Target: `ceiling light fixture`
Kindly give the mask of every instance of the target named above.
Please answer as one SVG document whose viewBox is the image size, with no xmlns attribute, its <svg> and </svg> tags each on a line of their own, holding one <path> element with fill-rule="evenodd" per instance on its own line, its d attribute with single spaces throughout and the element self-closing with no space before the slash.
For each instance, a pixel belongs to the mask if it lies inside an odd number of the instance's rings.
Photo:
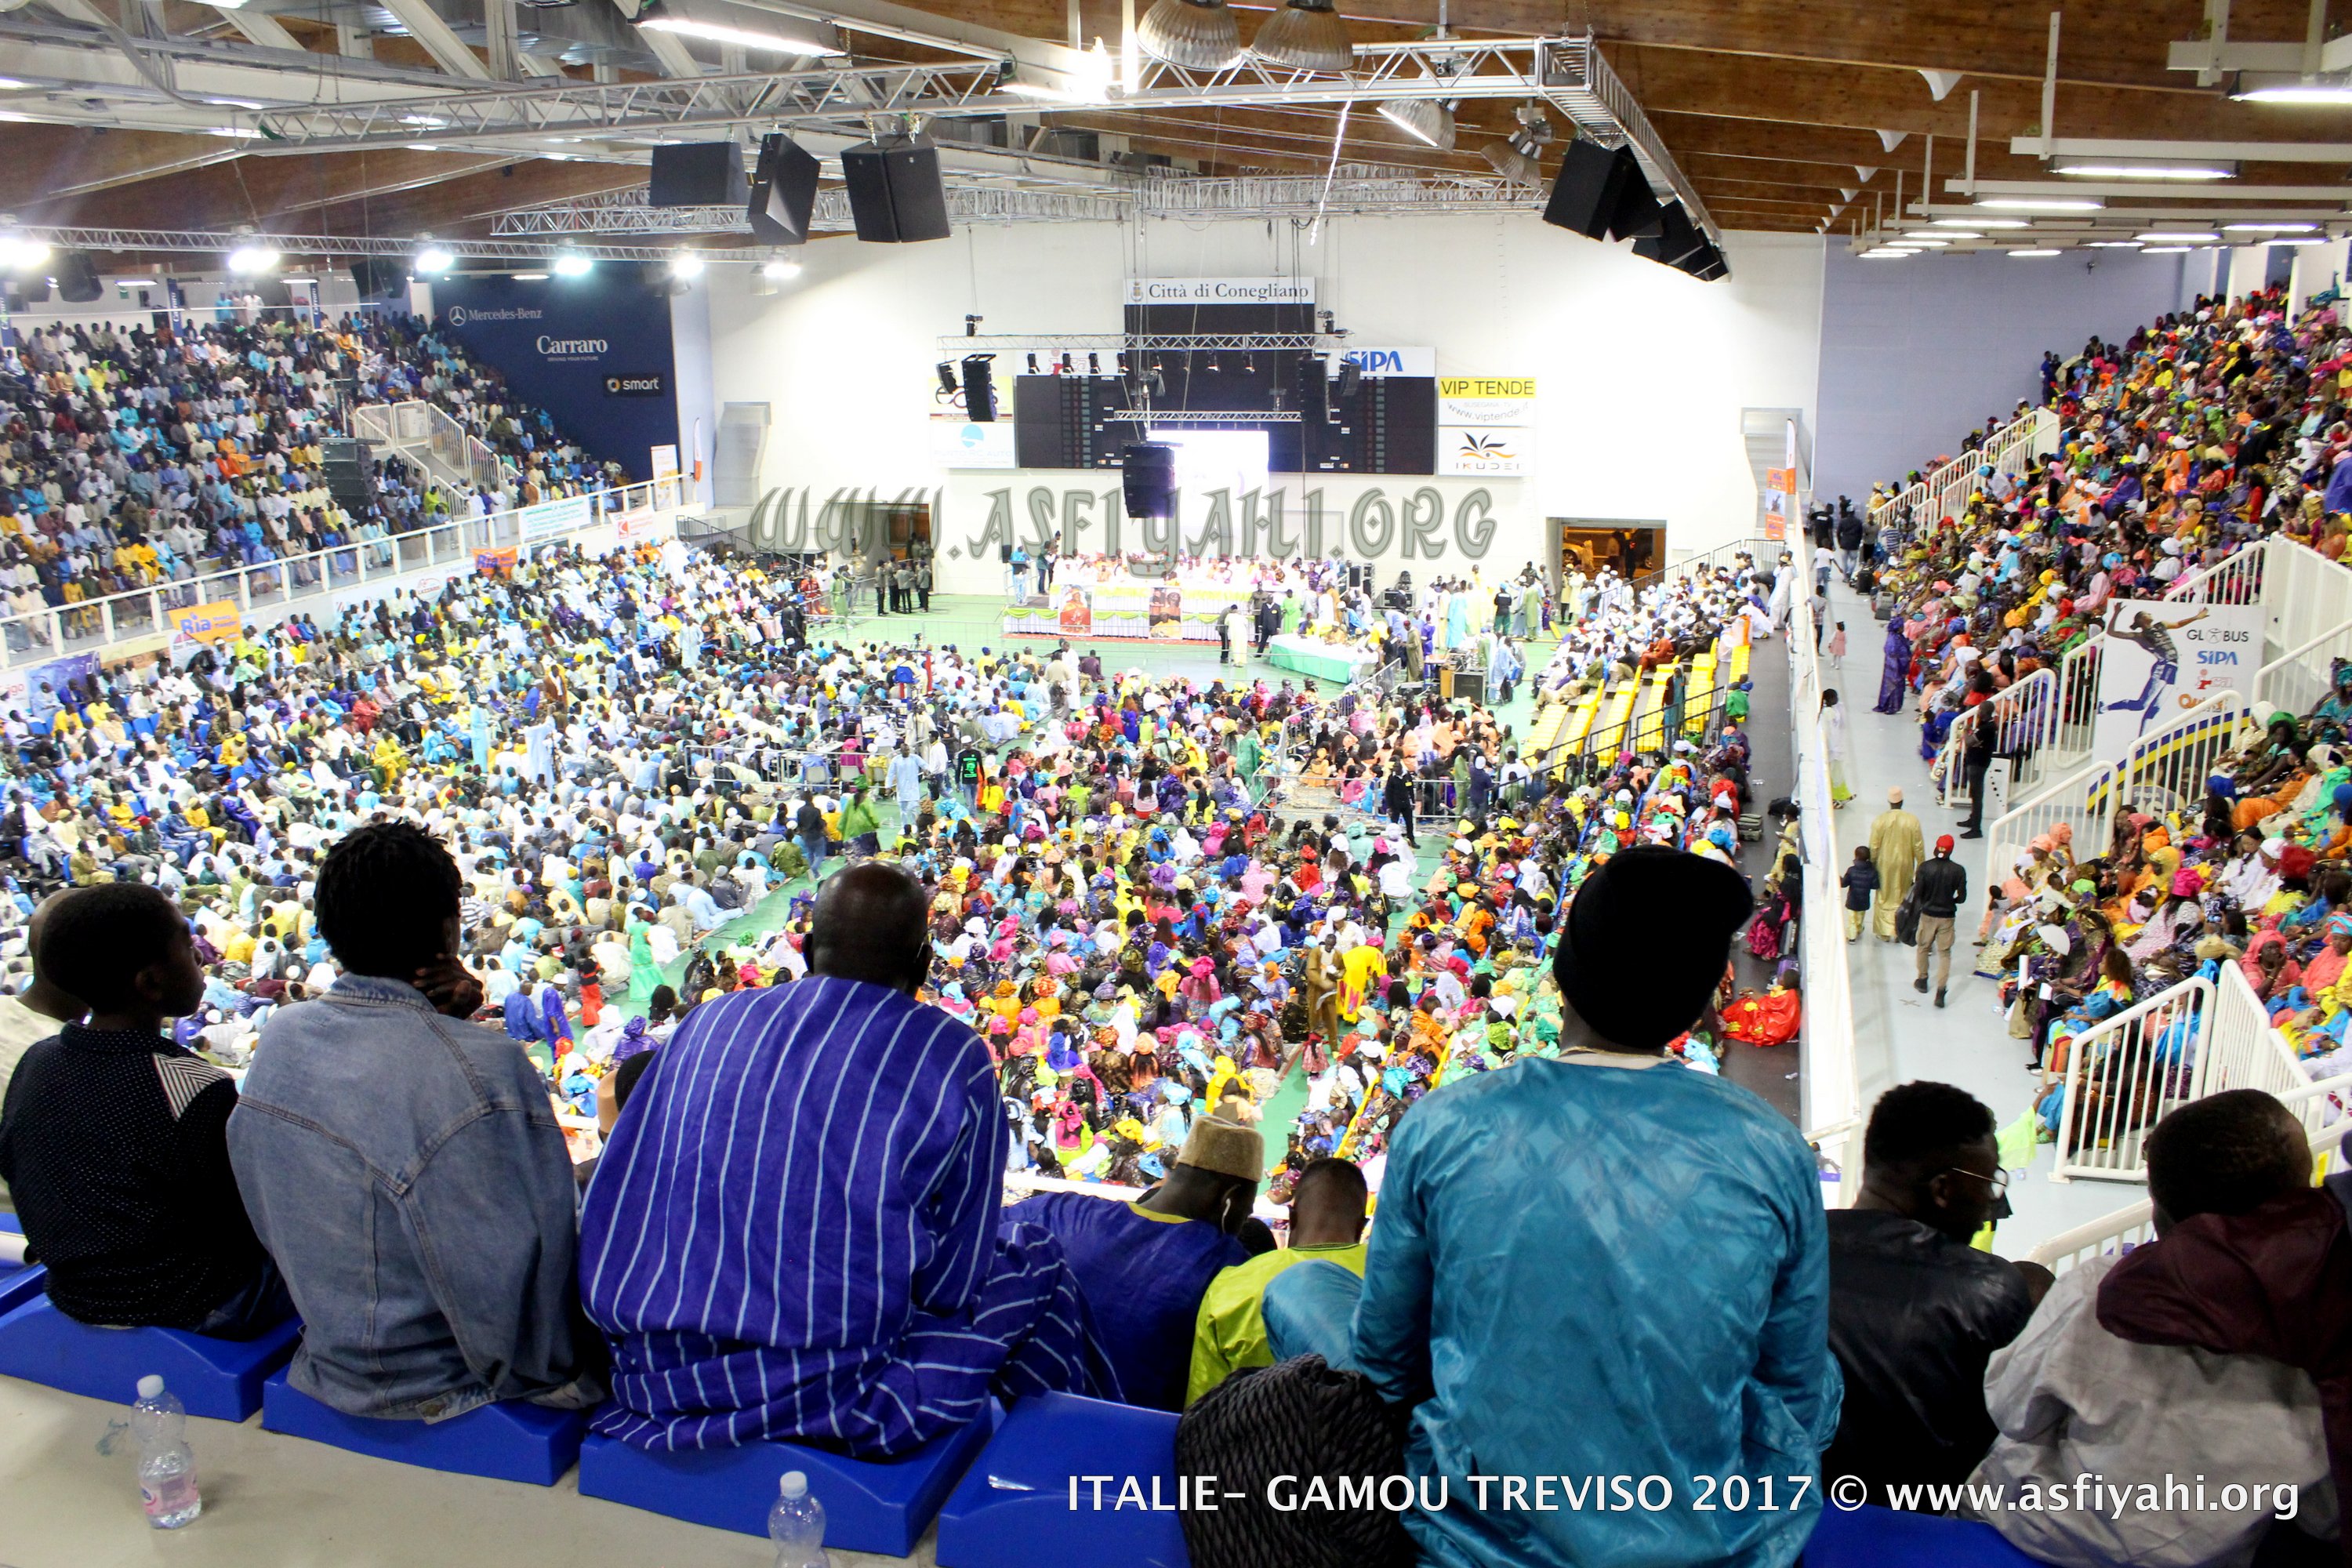
<svg viewBox="0 0 2352 1568">
<path fill-rule="evenodd" d="M 2101 210 L 2103 203 L 2099 198 L 2091 197 L 1979 196 L 1975 205 L 1979 208 L 1999 211 L 2063 213 L 2090 212 Z"/>
<path fill-rule="evenodd" d="M 455 256 L 444 247 L 429 244 L 417 253 L 414 262 L 414 269 L 419 276 L 432 277 L 447 272 L 455 263 Z"/>
<path fill-rule="evenodd" d="M 45 242 L 19 236 L 0 236 L 0 272 L 17 273 L 38 267 L 47 262 L 52 253 L 52 247 Z"/>
<path fill-rule="evenodd" d="M 2059 249 L 2047 247 L 2025 247 L 2010 249 L 2007 254 L 2012 257 L 2022 258 L 2032 258 L 2052 257 L 2060 254 Z"/>
<path fill-rule="evenodd" d="M 2215 241 L 2221 237 L 2216 232 L 2198 230 L 2177 231 L 2152 230 L 2140 232 L 2135 237 L 2143 242 L 2166 243 L 2199 243 Z"/>
<path fill-rule="evenodd" d="M 702 276 L 706 267 L 703 259 L 694 250 L 677 252 L 669 261 L 668 271 L 671 278 L 683 282 L 689 282 Z"/>
<path fill-rule="evenodd" d="M 242 275 L 257 275 L 273 271 L 280 263 L 282 257 L 280 251 L 263 244 L 248 241 L 240 244 L 229 252 L 226 258 L 230 271 Z"/>
<path fill-rule="evenodd" d="M 1158 0 L 1136 26 L 1136 45 L 1147 55 L 1169 64 L 1197 70 L 1221 71 L 1239 63 L 1244 56 L 1236 18 L 1223 0 Z"/>
<path fill-rule="evenodd" d="M 576 251 L 566 250 L 558 253 L 552 264 L 552 270 L 555 276 L 562 278 L 575 278 L 587 275 L 593 268 L 593 263 L 591 258 Z"/>
<path fill-rule="evenodd" d="M 1952 242 L 1950 238 L 1941 237 L 1907 238 L 1901 243 L 1909 246 L 1937 248 L 1948 247 Z"/>
<path fill-rule="evenodd" d="M 220 138 L 242 140 L 259 139 L 263 134 L 258 129 L 233 126 L 206 127 L 206 133 Z"/>
<path fill-rule="evenodd" d="M 1117 69 L 1100 39 L 1091 48 L 1081 53 L 1075 68 L 1065 71 L 1008 58 L 1004 64 L 1004 76 L 999 89 L 1009 95 L 1062 103 L 1095 105 L 1108 103 Z"/>
<path fill-rule="evenodd" d="M 1377 107 L 1381 118 L 1414 140 L 1441 151 L 1452 151 L 1455 141 L 1456 127 L 1452 109 L 1446 102 L 1425 99 L 1382 100 Z"/>
<path fill-rule="evenodd" d="M 2316 229 L 2318 226 L 2315 222 L 2241 222 L 2228 223 L 2221 226 L 2225 233 L 2263 233 L 2277 234 L 2307 233 Z"/>
<path fill-rule="evenodd" d="M 2171 254 L 2184 254 L 2191 247 L 2184 245 L 2173 245 L 2171 246 L 2151 246 L 2145 248 L 2140 254 L 2147 255 Z"/>
<path fill-rule="evenodd" d="M 2028 220 L 1988 217 L 1947 217 L 1931 220 L 1931 226 L 1969 228 L 1986 230 L 2003 230 L 2025 228 L 2030 226 Z"/>
<path fill-rule="evenodd" d="M 800 263 L 782 258 L 772 258 L 761 265 L 761 272 L 762 277 L 772 281 L 780 281 L 796 279 L 802 275 L 803 268 Z"/>
<path fill-rule="evenodd" d="M 1330 0 L 1288 0 L 1258 28 L 1248 52 L 1260 60 L 1291 68 L 1337 74 L 1351 72 L 1354 60 L 1352 40 Z"/>
<path fill-rule="evenodd" d="M 636 26 L 718 43 L 792 55 L 812 57 L 843 56 L 849 52 L 836 44 L 823 42 L 810 37 L 764 32 L 676 16 L 661 16 L 637 20 Z"/>
<path fill-rule="evenodd" d="M 2290 77 L 2263 77 L 2248 74 L 2241 77 L 2238 88 L 2230 94 L 2233 101 L 2295 107 L 2352 107 L 2352 82 L 2337 79 L 2299 79 Z"/>
<path fill-rule="evenodd" d="M 2101 248 L 2126 248 L 2137 249 L 2141 247 L 2142 242 L 2129 239 L 2112 239 L 2108 240 L 2089 240 L 2082 242 L 2085 247 Z"/>
<path fill-rule="evenodd" d="M 509 275 L 513 280 L 525 281 L 536 281 L 546 280 L 550 275 L 545 272 L 517 272 Z"/>
<path fill-rule="evenodd" d="M 2278 247 L 2322 245 L 2328 243 L 2325 237 L 2315 236 L 2289 236 L 2268 238 L 2261 243 L 2266 247 Z"/>
<path fill-rule="evenodd" d="M 1539 189 L 1541 183 L 1540 168 L 1535 162 L 1507 142 L 1492 142 L 1481 147 L 1481 154 L 1497 174 L 1516 184 Z"/>
<path fill-rule="evenodd" d="M 2053 172 L 2064 176 L 2098 179 L 2199 182 L 2234 178 L 2240 170 L 2234 162 L 2218 161 L 2179 163 L 2152 160 L 2078 159 L 2056 163 Z"/>
</svg>

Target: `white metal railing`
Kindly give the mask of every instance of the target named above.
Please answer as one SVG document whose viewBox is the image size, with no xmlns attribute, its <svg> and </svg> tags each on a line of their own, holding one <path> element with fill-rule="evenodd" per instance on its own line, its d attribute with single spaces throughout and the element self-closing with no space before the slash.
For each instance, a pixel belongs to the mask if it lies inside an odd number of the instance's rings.
<svg viewBox="0 0 2352 1568">
<path fill-rule="evenodd" d="M 1963 510 L 1981 469 L 1990 463 L 1997 472 L 2013 475 L 2023 471 L 2032 458 L 2055 450 L 2058 425 L 2055 414 L 2046 407 L 2032 410 L 1994 431 L 1982 447 L 1962 453 L 1934 468 L 1920 480 L 1870 508 L 1869 518 L 1874 528 L 1880 526 L 1896 510 L 1908 506 L 1915 521 L 1932 528 Z"/>
<path fill-rule="evenodd" d="M 2011 760 L 2011 794 L 2037 784 L 2050 769 L 2059 729 L 2058 673 L 2047 668 L 2033 672 L 1977 707 L 1962 711 L 1955 719 L 1931 767 L 1931 779 L 1937 788 L 1939 804 L 1953 808 L 1965 803 L 1969 795 L 1965 762 L 1969 742 L 1979 726 L 1989 724 L 1994 728 L 1994 754 Z"/>
<path fill-rule="evenodd" d="M 2145 1131 L 2171 1107 L 2194 1097 L 2192 1083 L 2212 1055 L 2200 1047 L 2216 1006 L 2214 982 L 2194 976 L 2050 1047 L 2066 1053 L 2063 1093 L 2053 1164 L 2053 1179 L 2063 1183 L 2080 1177 L 2144 1180 L 2141 1147 Z"/>
<path fill-rule="evenodd" d="M 2299 715 L 2310 713 L 2332 690 L 2332 671 L 2336 658 L 2352 658 L 2352 621 L 2347 621 L 2310 639 L 2271 660 L 2257 672 L 2253 689 L 2257 712 L 2282 708 Z"/>
<path fill-rule="evenodd" d="M 242 614 L 318 599 L 373 582 L 442 565 L 469 563 L 478 552 L 510 548 L 525 551 L 625 514 L 656 514 L 678 506 L 678 480 L 669 479 L 634 484 L 446 522 L 373 540 L 356 539 L 324 549 L 262 562 L 201 565 L 194 575 L 125 593 L 0 618 L 0 668 L 38 664 L 68 655 L 92 653 L 166 633 L 172 610 L 233 601 Z"/>
<path fill-rule="evenodd" d="M 2170 603 L 2244 605 L 2263 604 L 2268 553 L 2259 543 L 2248 543 L 2215 563 L 2182 574 L 2165 589 L 2162 597 Z"/>
<path fill-rule="evenodd" d="M 1810 601 L 1797 597 L 1787 637 L 1803 864 L 1803 913 L 1798 925 L 1801 945 L 1802 1043 L 1801 1118 L 1806 1136 L 1841 1173 L 1840 1202 L 1850 1202 L 1861 1181 L 1861 1071 L 1854 1027 L 1849 956 L 1842 927 L 1842 864 L 1834 819 L 1830 760 L 1821 706 L 1822 679 L 1814 647 Z"/>
<path fill-rule="evenodd" d="M 2137 741 L 2120 761 L 2093 763 L 2013 804 L 1988 828 L 1988 866 L 1996 868 L 2012 865 L 2035 839 L 2063 825 L 2073 830 L 2074 857 L 2085 860 L 2105 852 L 2119 805 L 2176 807 L 2199 802 L 2218 762 L 2233 747 L 2239 730 L 2253 711 L 2246 697 L 2225 688 Z"/>
<path fill-rule="evenodd" d="M 2281 650 L 2298 647 L 2352 619 L 2352 569 L 2288 538 L 2273 534 L 2260 546 L 2267 557 L 2264 575 L 2268 647 Z"/>
<path fill-rule="evenodd" d="M 359 405 L 352 410 L 352 424 L 354 436 L 388 446 L 396 452 L 425 456 L 447 476 L 488 494 L 512 490 L 520 481 L 516 470 L 485 442 L 466 430 L 457 419 L 436 405 L 420 400 L 404 400 L 397 403 Z"/>
</svg>

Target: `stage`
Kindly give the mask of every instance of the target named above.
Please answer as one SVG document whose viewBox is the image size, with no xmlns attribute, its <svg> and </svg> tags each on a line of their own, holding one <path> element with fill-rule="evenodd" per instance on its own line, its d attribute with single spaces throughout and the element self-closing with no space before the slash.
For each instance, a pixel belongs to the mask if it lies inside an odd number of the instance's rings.
<svg viewBox="0 0 2352 1568">
<path fill-rule="evenodd" d="M 1346 684 L 1378 662 L 1377 652 L 1358 647 L 1296 634 L 1273 637 L 1264 658 L 1272 665 L 1318 679 Z"/>
</svg>

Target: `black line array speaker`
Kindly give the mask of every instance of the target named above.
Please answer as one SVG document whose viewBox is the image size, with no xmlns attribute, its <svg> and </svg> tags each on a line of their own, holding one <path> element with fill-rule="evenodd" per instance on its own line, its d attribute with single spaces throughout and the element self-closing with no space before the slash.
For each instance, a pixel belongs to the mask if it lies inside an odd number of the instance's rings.
<svg viewBox="0 0 2352 1568">
<path fill-rule="evenodd" d="M 1167 518 L 1172 514 L 1175 485 L 1174 469 L 1175 447 L 1161 443 L 1139 443 L 1126 445 L 1121 455 L 1125 511 L 1129 518 Z"/>
<path fill-rule="evenodd" d="M 807 241 L 819 175 L 819 162 L 781 132 L 762 138 L 754 171 L 746 213 L 756 241 L 772 245 L 798 245 Z"/>
<path fill-rule="evenodd" d="M 1678 200 L 1664 205 L 1660 216 L 1660 233 L 1635 240 L 1633 249 L 1635 255 L 1669 266 L 1680 267 L 1684 261 L 1706 246 L 1704 237 L 1690 222 L 1685 210 Z"/>
<path fill-rule="evenodd" d="M 967 419 L 973 422 L 992 423 L 997 420 L 997 409 L 992 366 L 992 356 L 986 354 L 966 355 L 961 363 L 961 380 L 964 395 Z"/>
<path fill-rule="evenodd" d="M 882 138 L 843 149 L 841 159 L 857 238 L 882 243 L 909 243 L 948 238 L 950 229 L 938 151 L 926 137 Z"/>
<path fill-rule="evenodd" d="M 1609 150 L 1581 139 L 1570 143 L 1543 215 L 1544 221 L 1597 239 L 1634 237 L 1658 233 L 1661 221 L 1660 205 L 1630 149 Z"/>
<path fill-rule="evenodd" d="M 354 259 L 348 266 L 356 290 L 363 300 L 389 299 L 404 294 L 408 276 L 406 265 L 394 258 L 367 257 Z"/>
<path fill-rule="evenodd" d="M 652 151 L 647 205 L 655 207 L 727 206 L 745 204 L 748 195 L 740 153 L 733 142 L 656 145 Z"/>
<path fill-rule="evenodd" d="M 1297 375 L 1297 402 L 1302 424 L 1327 425 L 1330 420 L 1329 384 L 1325 362 L 1320 355 L 1309 353 L 1302 356 L 1298 363 Z"/>
<path fill-rule="evenodd" d="M 54 275 L 58 299 L 65 303 L 89 303 L 98 300 L 103 293 L 104 286 L 89 254 L 81 251 L 67 251 L 60 256 L 57 271 Z"/>
<path fill-rule="evenodd" d="M 365 441 L 341 437 L 326 439 L 321 447 L 321 466 L 329 491 L 339 506 L 356 516 L 363 514 L 376 500 L 371 448 Z"/>
</svg>

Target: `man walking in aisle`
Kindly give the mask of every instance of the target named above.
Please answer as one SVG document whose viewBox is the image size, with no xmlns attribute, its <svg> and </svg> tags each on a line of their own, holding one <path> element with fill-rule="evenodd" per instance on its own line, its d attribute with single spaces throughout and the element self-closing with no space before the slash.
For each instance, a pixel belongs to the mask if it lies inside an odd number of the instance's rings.
<svg viewBox="0 0 2352 1568">
<path fill-rule="evenodd" d="M 1903 807 L 1903 791 L 1898 786 L 1889 790 L 1889 806 L 1870 824 L 1869 841 L 1873 862 L 1878 868 L 1880 880 L 1874 909 L 1874 929 L 1881 941 L 1895 941 L 1895 916 L 1908 892 L 1920 862 L 1925 836 L 1918 819 Z"/>
<path fill-rule="evenodd" d="M 1940 953 L 1935 982 L 1935 1005 L 1944 1007 L 1951 960 L 1957 909 L 1967 898 L 1966 870 L 1951 858 L 1956 843 L 1951 835 L 1944 835 L 1937 841 L 1934 858 L 1919 868 L 1915 878 L 1919 913 L 1914 990 L 1924 993 L 1928 989 L 1927 973 L 1931 952 Z"/>
</svg>

